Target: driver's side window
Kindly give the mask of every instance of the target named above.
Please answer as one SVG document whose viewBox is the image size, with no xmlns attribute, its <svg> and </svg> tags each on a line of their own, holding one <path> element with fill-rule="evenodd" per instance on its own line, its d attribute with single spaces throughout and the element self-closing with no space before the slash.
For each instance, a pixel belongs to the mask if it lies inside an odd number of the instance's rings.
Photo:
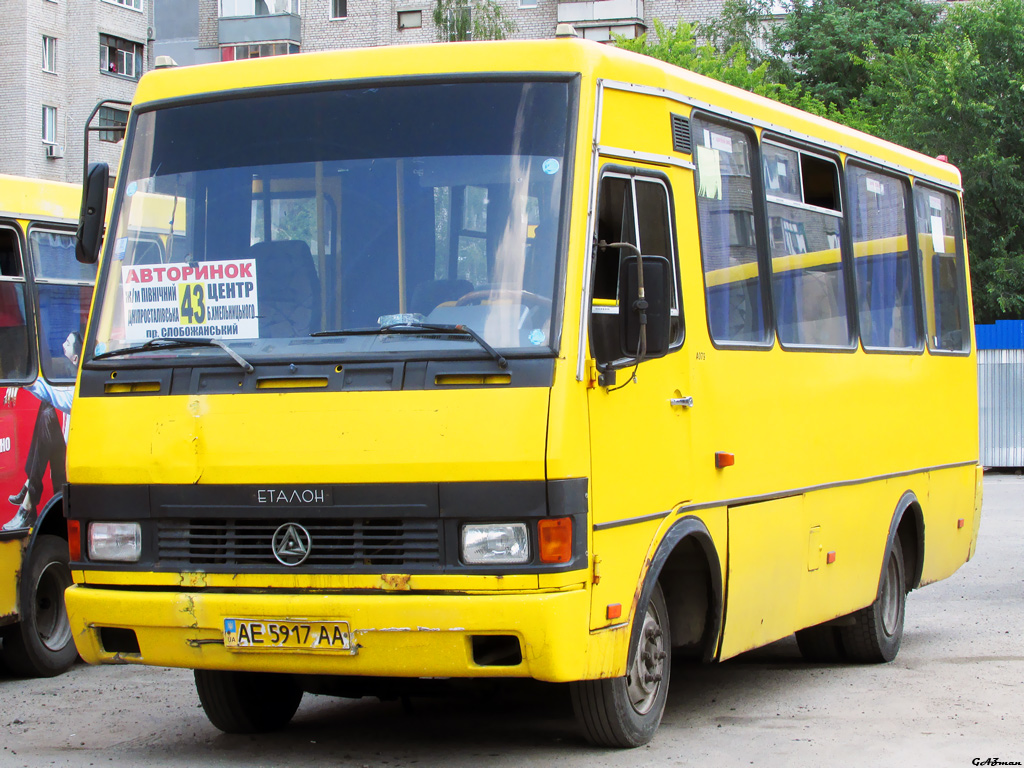
<svg viewBox="0 0 1024 768">
<path fill-rule="evenodd" d="M 599 189 L 595 235 L 591 308 L 591 330 L 594 356 L 599 363 L 612 363 L 622 357 L 618 336 L 618 290 L 620 261 L 629 254 L 627 249 L 607 247 L 614 243 L 629 243 L 639 248 L 644 256 L 662 256 L 668 259 L 675 270 L 676 258 L 671 199 L 667 180 L 660 177 L 648 177 L 611 171 L 602 176 Z M 681 324 L 678 280 L 674 278 L 675 287 L 672 293 L 672 339 L 680 338 Z"/>
</svg>

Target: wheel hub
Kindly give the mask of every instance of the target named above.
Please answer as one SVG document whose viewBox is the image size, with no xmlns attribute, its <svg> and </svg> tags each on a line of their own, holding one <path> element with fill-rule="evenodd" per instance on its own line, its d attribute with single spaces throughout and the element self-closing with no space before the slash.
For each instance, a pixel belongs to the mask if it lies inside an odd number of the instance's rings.
<svg viewBox="0 0 1024 768">
<path fill-rule="evenodd" d="M 666 654 L 664 647 L 664 637 L 659 616 L 653 606 L 649 605 L 641 629 L 637 650 L 627 678 L 627 689 L 632 707 L 639 714 L 644 715 L 653 707 L 664 677 Z"/>
</svg>

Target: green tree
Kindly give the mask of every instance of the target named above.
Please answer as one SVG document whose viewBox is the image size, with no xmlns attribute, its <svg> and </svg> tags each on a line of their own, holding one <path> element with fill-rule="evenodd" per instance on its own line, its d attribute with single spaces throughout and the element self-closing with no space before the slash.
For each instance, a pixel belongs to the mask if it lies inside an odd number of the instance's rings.
<svg viewBox="0 0 1024 768">
<path fill-rule="evenodd" d="M 433 19 L 438 32 L 438 39 L 443 42 L 454 42 L 472 40 L 496 40 L 505 39 L 515 32 L 516 28 L 515 22 L 505 14 L 497 0 L 435 0 L 433 11 Z"/>
<path fill-rule="evenodd" d="M 738 45 L 752 66 L 757 66 L 764 61 L 769 39 L 769 27 L 773 5 L 772 0 L 725 0 L 718 16 L 699 23 L 695 32 L 701 37 L 707 40 L 721 53 L 729 51 Z"/>
<path fill-rule="evenodd" d="M 844 110 L 863 93 L 869 82 L 868 60 L 880 54 L 886 55 L 911 47 L 933 31 L 942 5 L 918 0 L 789 0 L 791 8 L 783 20 L 774 27 L 770 35 L 773 77 L 787 84 L 801 84 L 820 101 L 834 104 Z"/>
<path fill-rule="evenodd" d="M 653 41 L 645 34 L 633 39 L 615 37 L 616 45 L 623 49 L 641 53 L 760 95 L 780 101 L 820 115 L 836 119 L 839 115 L 835 109 L 818 101 L 804 92 L 800 86 L 790 87 L 771 78 L 768 61 L 753 63 L 748 56 L 749 45 L 745 40 L 720 37 L 719 46 L 731 41 L 729 49 L 721 50 L 712 42 L 698 42 L 699 26 L 685 23 L 669 28 L 655 18 L 653 24 L 657 41 Z"/>
<path fill-rule="evenodd" d="M 963 173 L 966 227 L 970 247 L 976 321 L 988 323 L 998 318 L 1024 317 L 1024 0 L 982 0 L 954 6 L 935 32 L 912 49 L 908 47 L 889 56 L 877 55 L 868 64 L 869 84 L 857 109 L 869 114 L 879 135 L 931 155 L 946 155 Z"/>
</svg>

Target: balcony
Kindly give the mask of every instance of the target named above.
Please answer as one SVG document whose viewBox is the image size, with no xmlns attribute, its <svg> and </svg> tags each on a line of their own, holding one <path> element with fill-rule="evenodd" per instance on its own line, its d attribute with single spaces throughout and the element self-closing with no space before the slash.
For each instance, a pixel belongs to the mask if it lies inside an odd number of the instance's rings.
<svg viewBox="0 0 1024 768">
<path fill-rule="evenodd" d="M 218 39 L 221 46 L 272 41 L 281 41 L 301 44 L 301 20 L 298 0 L 221 0 L 218 24 Z"/>
<path fill-rule="evenodd" d="M 594 0 L 582 1 L 559 1 L 557 11 L 557 22 L 572 24 L 583 38 L 601 41 L 609 41 L 613 32 L 631 39 L 646 31 L 644 23 L 644 0 Z"/>
</svg>

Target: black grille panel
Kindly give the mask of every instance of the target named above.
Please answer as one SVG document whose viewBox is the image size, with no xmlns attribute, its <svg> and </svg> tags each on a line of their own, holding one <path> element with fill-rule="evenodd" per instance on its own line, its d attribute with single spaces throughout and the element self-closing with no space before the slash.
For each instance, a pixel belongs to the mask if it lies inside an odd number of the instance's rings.
<svg viewBox="0 0 1024 768">
<path fill-rule="evenodd" d="M 671 122 L 674 151 L 686 154 L 692 154 L 690 125 L 688 117 L 673 113 L 671 116 Z"/>
<path fill-rule="evenodd" d="M 298 569 L 317 567 L 349 568 L 440 565 L 442 558 L 438 520 L 408 519 L 285 520 L 202 519 L 163 520 L 158 522 L 158 561 L 161 565 L 216 566 L 266 566 L 283 567 L 274 556 L 271 545 L 275 531 L 285 522 L 297 522 L 309 532 L 312 542 L 309 557 Z"/>
</svg>

